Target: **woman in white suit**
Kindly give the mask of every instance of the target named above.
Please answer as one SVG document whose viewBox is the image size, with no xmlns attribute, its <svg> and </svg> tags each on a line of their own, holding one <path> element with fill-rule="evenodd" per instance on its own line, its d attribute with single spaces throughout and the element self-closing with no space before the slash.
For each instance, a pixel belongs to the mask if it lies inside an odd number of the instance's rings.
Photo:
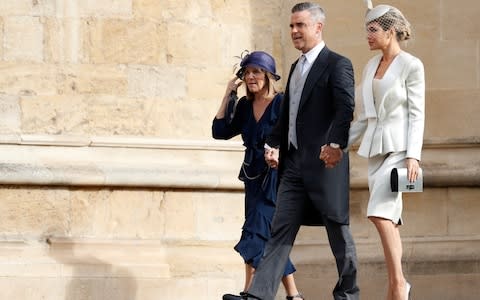
<svg viewBox="0 0 480 300">
<path fill-rule="evenodd" d="M 404 300 L 409 298 L 410 286 L 403 274 L 401 262 L 402 256 L 402 244 L 398 226 L 402 224 L 402 193 L 390 191 L 390 171 L 394 168 L 408 168 L 408 179 L 413 182 L 417 179 L 423 139 L 424 125 L 425 87 L 423 64 L 419 59 L 401 49 L 400 42 L 410 38 L 410 25 L 401 12 L 396 8 L 386 5 L 379 5 L 367 12 L 365 22 L 370 50 L 381 50 L 381 53 L 373 57 L 364 68 L 362 82 L 356 93 L 357 117 L 350 129 L 349 146 L 362 137 L 358 154 L 368 159 L 368 179 L 370 195 L 367 211 L 368 218 L 375 226 L 379 233 L 383 248 L 388 275 L 388 287 L 387 300 Z"/>
</svg>

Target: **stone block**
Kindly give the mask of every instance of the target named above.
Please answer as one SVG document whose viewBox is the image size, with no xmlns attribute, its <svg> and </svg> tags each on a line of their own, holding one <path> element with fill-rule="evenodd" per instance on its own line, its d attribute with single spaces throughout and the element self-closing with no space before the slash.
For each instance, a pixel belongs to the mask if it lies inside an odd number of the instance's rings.
<svg viewBox="0 0 480 300">
<path fill-rule="evenodd" d="M 231 67 L 216 67 L 212 66 L 210 67 L 188 68 L 186 74 L 187 98 L 192 101 L 199 100 L 210 100 L 208 105 L 219 107 L 224 95 L 228 81 L 235 77 L 233 70 L 233 62 Z M 207 72 L 210 79 L 207 86 L 205 83 L 205 77 Z"/>
<path fill-rule="evenodd" d="M 119 190 L 115 191 L 101 190 L 93 191 L 77 191 L 72 194 L 72 206 L 74 210 L 72 217 L 72 231 L 75 236 L 92 236 L 106 238 L 135 238 L 144 239 L 161 238 L 163 235 L 165 218 L 162 209 L 163 193 L 155 193 L 147 191 L 138 190 Z"/>
<path fill-rule="evenodd" d="M 34 1 L 30 1 L 31 9 L 31 14 L 35 16 L 51 16 L 55 15 L 59 16 L 61 13 L 60 14 L 60 9 L 66 4 L 75 4 L 75 1 L 67 1 L 47 0 L 32 0 Z M 21 1 L 17 1 L 15 2 L 19 2 Z"/>
<path fill-rule="evenodd" d="M 34 263 L 25 261 L 18 263 L 2 263 L 1 271 L 1 277 L 6 278 L 13 278 L 17 277 L 24 278 L 35 278 L 48 277 L 52 278 L 59 277 L 62 272 L 62 266 L 53 262 L 45 263 Z"/>
<path fill-rule="evenodd" d="M 139 98 L 133 99 L 125 97 L 111 96 L 96 96 L 98 97 L 89 96 L 86 100 L 87 105 L 86 112 L 89 121 L 87 126 L 90 133 L 97 135 L 124 135 L 153 136 L 155 132 L 153 116 L 152 112 L 154 105 L 154 100 L 150 99 L 141 99 Z"/>
<path fill-rule="evenodd" d="M 4 23 L 3 18 L 0 17 L 0 38 L 3 42 L 4 40 Z M 0 46 L 0 57 L 2 57 L 3 59 L 4 47 L 4 43 L 1 43 Z"/>
<path fill-rule="evenodd" d="M 58 94 L 81 94 L 98 95 L 100 99 L 102 95 L 109 95 L 126 96 L 128 88 L 127 69 L 118 65 L 99 65 L 77 64 L 70 64 L 64 66 L 59 72 L 57 76 L 59 80 Z M 92 119 L 93 123 L 97 119 Z M 103 101 L 97 101 L 101 103 Z M 92 105 L 95 103 L 89 103 Z"/>
<path fill-rule="evenodd" d="M 413 286 L 412 293 L 412 297 L 427 300 L 440 299 L 445 300 L 468 299 L 472 293 L 477 293 L 479 287 L 475 283 L 478 278 L 478 274 L 447 273 L 425 274 L 419 274 L 412 271 L 408 270 L 408 265 L 404 265 L 404 272 L 407 279 Z M 332 264 L 318 265 L 297 265 L 296 282 L 299 289 L 303 292 L 305 297 L 311 299 L 328 299 L 331 295 L 333 289 L 336 283 L 337 274 L 333 261 Z M 380 299 L 384 298 L 387 292 L 386 288 L 387 284 L 387 274 L 383 263 L 364 263 L 360 262 L 359 267 L 358 281 L 361 292 L 361 297 L 365 299 Z M 436 286 L 444 288 L 432 288 L 432 282 L 437 282 Z"/>
<path fill-rule="evenodd" d="M 412 293 L 412 297 L 431 300 L 436 299 L 448 300 L 467 299 L 471 298 L 472 295 L 478 295 L 480 292 L 480 287 L 478 284 L 480 276 L 477 274 L 446 273 L 447 274 L 426 275 L 412 276 L 411 281 L 413 285 Z M 433 281 L 435 284 L 431 285 Z"/>
<path fill-rule="evenodd" d="M 478 200 L 480 195 L 480 190 L 473 188 L 450 188 L 448 194 L 448 235 L 474 235 L 478 233 L 478 229 L 480 225 L 480 220 L 478 217 L 478 213 L 480 208 L 480 204 Z"/>
<path fill-rule="evenodd" d="M 476 0 L 465 0 L 460 4 L 454 1 L 446 1 L 441 5 L 442 13 L 442 17 L 445 21 L 441 25 L 442 32 L 443 36 L 442 37 L 447 40 L 453 40 L 457 41 L 464 40 L 480 40 L 480 34 L 477 29 L 480 28 L 480 20 L 477 18 L 480 13 L 480 6 Z"/>
<path fill-rule="evenodd" d="M 145 15 L 151 17 L 157 18 L 160 16 L 164 22 L 180 22 L 188 24 L 192 24 L 192 20 L 197 24 L 209 24 L 212 20 L 212 1 L 206 0 L 200 0 L 193 2 L 189 2 L 170 0 L 162 0 L 160 6 L 157 2 L 150 0 L 141 0 L 135 7 L 140 11 L 145 12 L 145 9 L 151 8 L 153 6 L 158 6 Z"/>
<path fill-rule="evenodd" d="M 9 96 L 0 94 L 0 133 L 5 134 L 13 134 L 21 132 L 21 113 L 20 109 L 19 100 L 17 96 Z"/>
<path fill-rule="evenodd" d="M 448 208 L 448 192 L 446 189 L 436 188 L 434 189 L 426 187 L 422 193 L 403 193 L 404 215 L 403 213 L 404 224 L 401 228 L 401 235 L 407 237 L 420 237 L 424 236 L 435 237 L 448 235 L 450 219 Z"/>
<path fill-rule="evenodd" d="M 66 95 L 64 96 L 43 96 L 21 97 L 20 102 L 22 113 L 22 131 L 25 133 L 40 133 L 57 134 L 61 133 L 76 134 L 84 134 L 86 130 L 89 121 L 86 115 L 86 105 L 85 97 L 79 96 Z"/>
<path fill-rule="evenodd" d="M 15 1 L 0 1 L 0 15 L 3 16 L 9 16 L 26 15 L 30 12 L 32 5 L 32 1 L 30 0 L 19 0 Z"/>
<path fill-rule="evenodd" d="M 192 27 L 191 24 L 186 24 L 177 22 L 173 22 L 168 25 L 167 34 L 168 52 L 169 62 L 175 65 L 189 65 L 190 67 L 201 66 L 214 66 L 218 64 L 218 59 L 223 51 L 220 46 L 222 41 L 219 35 L 211 34 L 213 30 L 215 32 L 221 31 L 222 25 L 218 24 L 200 25 Z"/>
<path fill-rule="evenodd" d="M 43 61 L 44 57 L 43 53 L 44 47 L 43 41 L 44 37 L 44 26 L 39 17 L 20 16 L 15 17 L 8 17 L 4 19 L 4 59 L 7 61 L 26 61 L 39 62 Z"/>
<path fill-rule="evenodd" d="M 168 12 L 165 6 L 168 2 L 167 1 L 149 0 L 135 0 L 132 4 L 132 11 L 135 18 L 146 18 L 151 19 L 157 21 L 162 21 L 164 17 L 163 14 Z"/>
<path fill-rule="evenodd" d="M 244 211 L 245 201 L 243 192 L 237 192 L 233 193 L 204 193 L 196 200 L 197 226 L 197 235 L 200 240 L 219 241 L 225 240 L 229 241 L 233 239 L 237 241 L 240 237 L 241 233 L 241 229 L 244 221 Z"/>
<path fill-rule="evenodd" d="M 57 71 L 58 71 L 54 65 L 46 64 L 38 64 L 3 62 L 0 66 L 3 74 L 0 78 L 0 92 L 5 94 L 14 95 L 32 96 L 39 95 L 57 95 L 59 83 L 63 80 L 61 76 L 57 76 Z"/>
<path fill-rule="evenodd" d="M 236 25 L 241 24 L 245 27 L 250 26 L 250 22 L 252 15 L 256 11 L 252 11 L 252 2 L 246 1 L 223 1 L 215 0 L 210 2 L 214 20 L 222 24 Z M 271 12 L 267 10 L 268 11 L 261 11 L 267 15 Z M 171 0 L 172 4 L 175 1 Z"/>
<path fill-rule="evenodd" d="M 178 193 L 171 192 L 166 193 L 164 211 L 165 217 L 165 239 L 170 240 L 172 239 L 200 241 L 215 240 L 238 240 L 243 222 L 243 212 L 244 202 L 242 193 L 231 194 L 223 193 Z"/>
<path fill-rule="evenodd" d="M 166 299 L 172 299 L 176 298 L 183 299 L 194 299 L 205 300 L 219 298 L 219 297 L 209 296 L 207 286 L 206 288 L 207 282 L 199 278 L 179 278 L 175 280 L 167 279 L 160 281 L 153 281 L 148 279 L 144 279 L 138 282 L 138 288 L 137 299 L 154 300 L 160 297 Z"/>
<path fill-rule="evenodd" d="M 166 192 L 162 208 L 165 221 L 165 233 L 164 238 L 167 240 L 173 239 L 174 240 L 193 240 L 197 239 L 197 218 L 195 210 L 196 206 L 195 203 L 195 199 L 192 199 L 193 194 L 187 195 L 182 193 Z"/>
<path fill-rule="evenodd" d="M 159 98 L 175 100 L 178 99 L 183 99 L 186 95 L 186 70 L 184 67 L 176 66 L 169 66 L 157 67 L 141 65 L 128 66 L 127 74 L 128 78 L 128 95 L 133 98 Z"/>
<path fill-rule="evenodd" d="M 219 54 L 221 59 L 216 63 L 212 66 L 218 67 L 223 67 L 227 68 L 227 74 L 234 74 L 234 67 L 238 67 L 241 61 L 240 57 L 245 50 L 251 52 L 255 50 L 268 50 L 266 49 L 258 48 L 253 42 L 251 38 L 252 30 L 251 24 L 242 24 L 238 25 L 232 24 L 224 25 L 218 30 L 218 39 L 220 40 L 219 44 L 224 50 Z M 209 70 L 212 65 L 206 63 L 205 68 L 206 66 Z M 278 67 L 282 64 L 276 61 Z"/>
<path fill-rule="evenodd" d="M 477 117 L 480 113 L 480 89 L 458 89 L 444 90 L 438 89 L 428 91 L 426 97 L 426 115 L 425 136 L 428 138 L 442 138 L 449 137 L 462 138 L 476 137 L 480 136 L 480 121 Z M 445 120 L 456 120 L 451 122 L 445 122 Z M 453 101 L 456 104 L 452 105 Z"/>
<path fill-rule="evenodd" d="M 478 174 L 480 167 L 476 158 L 479 154 L 480 148 L 475 146 L 476 137 L 472 137 L 469 139 L 463 139 L 457 140 L 454 138 L 444 140 L 445 144 L 438 144 L 438 146 L 429 147 L 428 144 L 424 146 L 422 157 L 422 165 L 425 171 L 424 180 L 424 185 L 428 187 L 436 187 L 443 188 L 448 187 L 471 186 L 479 186 L 480 180 Z M 459 147 L 444 148 L 449 142 L 452 145 L 459 145 Z M 465 142 L 464 147 L 460 146 L 462 142 Z"/>
<path fill-rule="evenodd" d="M 459 41 L 449 40 L 438 40 L 434 41 L 428 40 L 423 41 L 415 41 L 408 49 L 411 53 L 421 59 L 425 67 L 426 86 L 427 90 L 452 90 L 462 90 L 476 89 L 478 86 L 478 67 L 476 63 L 478 55 L 477 42 L 472 40 L 463 40 Z"/>
<path fill-rule="evenodd" d="M 274 57 L 279 67 L 283 65 L 281 60 L 280 51 L 276 53 L 274 51 L 276 44 L 280 41 L 280 37 L 278 34 L 278 29 L 273 26 L 268 26 L 264 25 L 258 25 L 265 28 L 260 32 L 256 33 L 252 39 L 253 49 L 249 49 L 252 51 L 256 50 L 260 50 L 265 51 L 269 53 Z M 280 72 L 280 68 L 278 68 L 276 72 Z"/>
<path fill-rule="evenodd" d="M 53 234 L 64 235 L 69 232 L 69 210 L 68 191 L 61 189 L 30 188 L 13 187 L 0 190 L 2 202 L 0 209 L 2 217 L 2 222 L 0 222 L 0 231 L 6 236 L 28 238 L 35 236 L 39 237 L 44 236 L 48 236 Z"/>
<path fill-rule="evenodd" d="M 130 64 L 162 64 L 166 62 L 167 54 L 167 34 L 165 25 L 159 24 L 146 19 L 95 19 L 93 20 L 87 20 L 82 31 L 86 36 L 83 47 L 84 47 L 88 61 L 95 64 L 107 63 Z M 177 38 L 180 33 L 176 32 Z"/>
<path fill-rule="evenodd" d="M 121 17 L 125 18 L 127 17 L 131 17 L 132 13 L 132 4 L 133 0 L 85 0 L 78 2 L 79 9 L 81 16 L 88 17 L 100 17 L 104 18 Z"/>
<path fill-rule="evenodd" d="M 45 30 L 45 39 L 44 43 L 45 51 L 45 61 L 49 63 L 76 63 L 80 62 L 85 54 L 82 46 L 84 43 L 82 31 L 84 27 L 80 19 L 74 18 L 61 18 L 47 17 L 44 18 Z"/>
<path fill-rule="evenodd" d="M 152 103 L 151 116 L 157 116 L 150 119 L 155 129 L 154 136 L 165 138 L 198 139 L 211 139 L 211 131 L 212 121 L 218 109 L 218 102 L 213 105 L 205 105 L 205 101 L 183 101 L 162 99 Z"/>
<path fill-rule="evenodd" d="M 54 300 L 66 299 L 66 288 L 68 285 L 68 279 L 51 277 L 2 277 L 0 280 L 0 288 L 2 291 L 2 296 L 6 299 L 11 299 L 26 300 L 31 299 Z M 81 298 L 68 298 L 77 300 Z"/>
</svg>

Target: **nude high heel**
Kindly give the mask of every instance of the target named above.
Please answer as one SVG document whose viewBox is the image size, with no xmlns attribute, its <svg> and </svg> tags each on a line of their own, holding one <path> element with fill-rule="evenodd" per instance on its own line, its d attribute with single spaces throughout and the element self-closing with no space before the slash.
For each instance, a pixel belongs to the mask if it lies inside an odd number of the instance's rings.
<svg viewBox="0 0 480 300">
<path fill-rule="evenodd" d="M 410 298 L 411 284 L 407 282 L 406 282 L 406 300 L 410 300 Z"/>
</svg>

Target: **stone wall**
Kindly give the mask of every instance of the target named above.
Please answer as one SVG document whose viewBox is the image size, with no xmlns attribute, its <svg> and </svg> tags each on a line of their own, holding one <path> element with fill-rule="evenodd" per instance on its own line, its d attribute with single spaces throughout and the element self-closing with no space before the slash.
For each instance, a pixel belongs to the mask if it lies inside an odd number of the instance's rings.
<svg viewBox="0 0 480 300">
<path fill-rule="evenodd" d="M 2 299 L 91 300 L 116 299 L 134 300 L 165 299 L 219 299 L 224 292 L 239 292 L 243 286 L 243 267 L 241 259 L 232 249 L 239 236 L 243 218 L 242 184 L 236 178 L 242 157 L 242 147 L 238 138 L 227 142 L 213 141 L 210 136 L 210 125 L 242 50 L 266 50 L 275 56 L 279 72 L 285 78 L 298 53 L 291 45 L 289 33 L 289 10 L 295 1 L 159 0 L 0 0 L 0 169 L 0 294 Z M 467 299 L 480 292 L 477 282 L 480 278 L 478 219 L 480 188 L 480 104 L 480 43 L 479 22 L 480 4 L 473 0 L 442 0 L 402 1 L 388 2 L 400 8 L 414 26 L 414 38 L 405 49 L 421 58 L 425 65 L 427 81 L 427 118 L 424 155 L 425 193 L 405 196 L 404 257 L 406 274 L 413 285 L 416 299 Z M 380 299 L 384 296 L 385 276 L 381 248 L 374 228 L 365 218 L 367 199 L 365 162 L 352 152 L 351 195 L 352 230 L 357 243 L 363 299 Z M 292 257 L 297 266 L 297 283 L 308 299 L 328 299 L 337 276 L 323 229 L 306 227 L 300 231 Z M 363 1 L 328 1 L 321 2 L 327 12 L 325 39 L 329 47 L 352 58 L 358 83 L 363 65 L 373 55 L 367 48 L 362 20 L 365 10 Z M 280 289 L 278 299 L 282 299 L 285 293 Z"/>
</svg>

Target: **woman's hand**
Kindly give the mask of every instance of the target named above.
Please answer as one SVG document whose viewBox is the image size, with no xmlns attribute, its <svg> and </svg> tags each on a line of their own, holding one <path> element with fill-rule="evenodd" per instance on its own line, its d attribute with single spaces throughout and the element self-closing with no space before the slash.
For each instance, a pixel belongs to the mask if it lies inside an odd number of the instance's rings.
<svg viewBox="0 0 480 300">
<path fill-rule="evenodd" d="M 406 158 L 406 161 L 405 161 L 407 169 L 407 177 L 410 182 L 413 182 L 417 180 L 419 173 L 419 162 L 417 159 L 411 158 Z"/>
<path fill-rule="evenodd" d="M 235 77 L 229 81 L 227 85 L 226 94 L 227 96 L 230 95 L 231 92 L 234 91 L 236 92 L 238 88 L 243 82 L 236 77 Z"/>
<path fill-rule="evenodd" d="M 223 98 L 220 106 L 216 115 L 216 119 L 223 119 L 225 116 L 225 112 L 230 95 L 232 91 L 236 92 L 238 88 L 242 83 L 242 81 L 237 82 L 239 79 L 236 77 L 229 81 L 227 85 L 226 92 Z"/>
</svg>

